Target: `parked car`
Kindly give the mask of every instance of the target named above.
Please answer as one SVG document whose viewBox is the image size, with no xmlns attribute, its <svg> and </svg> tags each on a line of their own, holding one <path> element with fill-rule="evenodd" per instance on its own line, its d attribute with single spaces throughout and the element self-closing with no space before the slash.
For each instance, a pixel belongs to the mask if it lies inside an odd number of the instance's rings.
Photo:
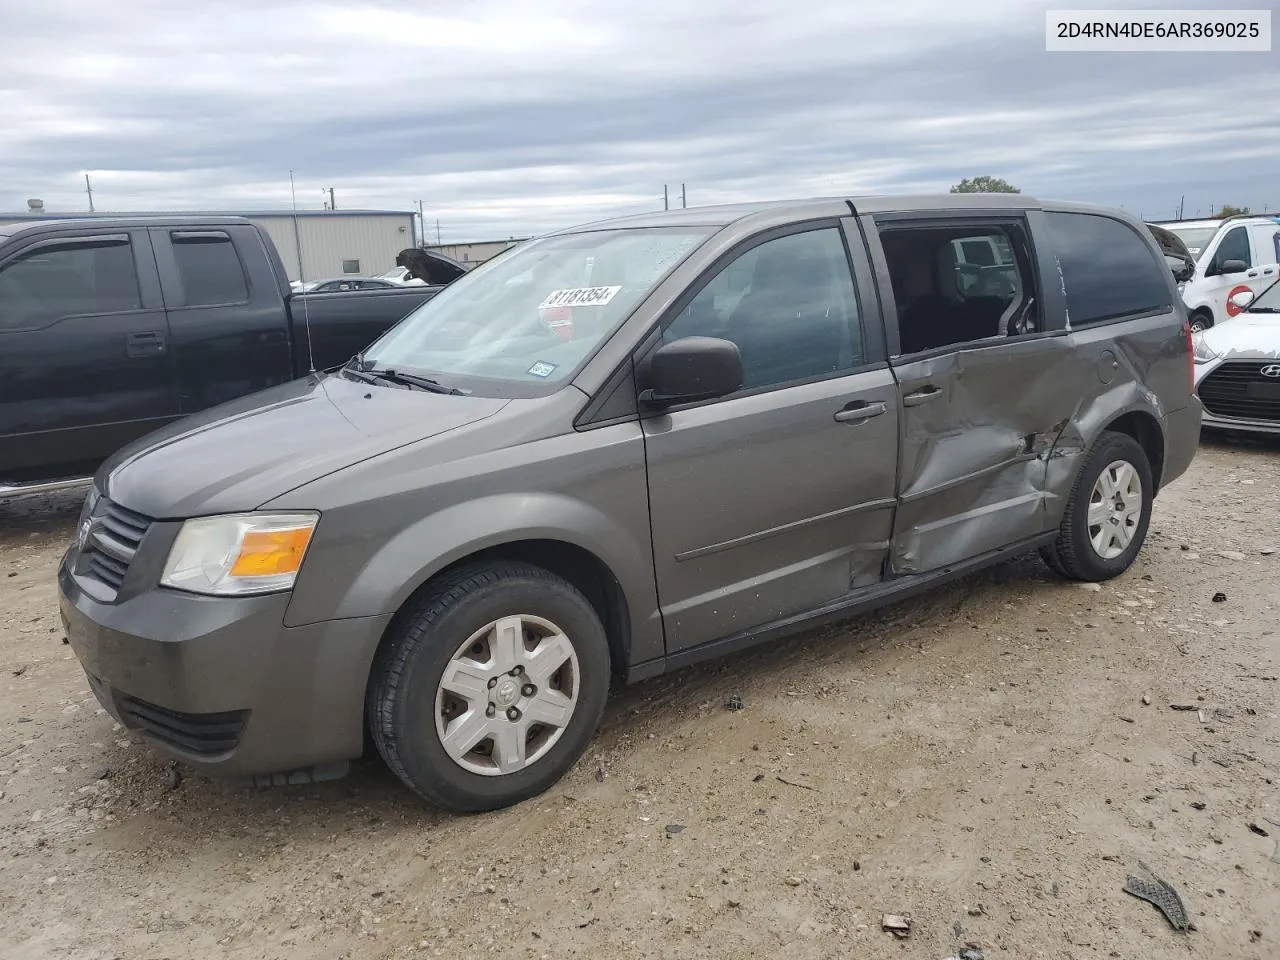
<svg viewBox="0 0 1280 960">
<path fill-rule="evenodd" d="M 101 702 L 126 728 L 203 771 L 290 783 L 339 775 L 371 738 L 392 770 L 425 799 L 457 811 L 508 805 L 547 790 L 581 755 L 599 721 L 613 676 L 632 682 L 912 595 L 997 561 L 1035 549 L 1064 577 L 1099 582 L 1126 571 L 1143 545 L 1155 496 L 1189 467 L 1201 426 L 1185 311 L 1154 237 L 1123 211 L 1014 196 L 951 195 L 680 209 L 566 230 L 523 244 L 461 277 L 344 366 L 209 410 L 130 446 L 101 467 L 57 577 L 67 634 Z M 952 241 L 977 237 L 1009 245 L 1018 282 L 1006 295 L 968 294 Z"/>
<path fill-rule="evenodd" d="M 336 295 L 291 296 L 282 261 L 267 235 L 244 218 L 173 218 L 45 220 L 0 229 L 0 496 L 84 484 L 105 457 L 136 438 L 183 416 L 308 373 L 343 363 L 414 308 L 434 296 L 440 287 L 397 288 Z"/>
<path fill-rule="evenodd" d="M 1196 365 L 1196 390 L 1204 407 L 1203 426 L 1222 430 L 1271 434 L 1280 434 L 1280 283 L 1275 283 L 1255 298 L 1251 292 L 1241 291 L 1234 295 L 1234 305 L 1239 311 L 1231 322 L 1195 334 L 1193 346 Z"/>
<path fill-rule="evenodd" d="M 1240 312 L 1232 298 L 1237 294 L 1248 291 L 1256 295 L 1280 277 L 1280 217 L 1247 215 L 1221 219 L 1164 222 L 1157 224 L 1180 236 L 1195 258 L 1196 267 L 1180 289 L 1189 311 L 1193 330 L 1203 330 L 1236 316 Z"/>
<path fill-rule="evenodd" d="M 291 286 L 295 293 L 316 293 L 347 292 L 359 290 L 386 289 L 394 289 L 404 285 L 384 278 L 376 277 L 344 276 L 344 277 L 292 283 Z"/>
</svg>

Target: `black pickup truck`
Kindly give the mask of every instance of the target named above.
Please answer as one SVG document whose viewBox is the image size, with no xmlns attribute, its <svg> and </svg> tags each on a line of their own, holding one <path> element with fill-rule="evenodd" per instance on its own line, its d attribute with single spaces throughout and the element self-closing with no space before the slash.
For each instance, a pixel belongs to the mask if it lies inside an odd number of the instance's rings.
<svg viewBox="0 0 1280 960">
<path fill-rule="evenodd" d="M 0 496 L 78 485 L 115 450 L 168 422 L 225 401 L 343 363 L 439 290 L 441 285 L 323 294 L 291 294 L 281 255 L 262 230 L 244 218 L 230 217 L 43 220 L 0 228 Z"/>
</svg>

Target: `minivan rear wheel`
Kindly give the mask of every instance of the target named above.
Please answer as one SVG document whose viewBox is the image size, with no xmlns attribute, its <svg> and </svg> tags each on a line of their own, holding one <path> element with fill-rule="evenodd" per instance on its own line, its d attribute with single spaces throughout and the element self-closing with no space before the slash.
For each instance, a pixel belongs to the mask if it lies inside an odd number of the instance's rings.
<svg viewBox="0 0 1280 960">
<path fill-rule="evenodd" d="M 1068 501 L 1057 539 L 1053 545 L 1040 551 L 1048 565 L 1057 572 L 1072 579 L 1095 582 L 1113 578 L 1129 568 L 1143 545 L 1149 525 L 1154 487 L 1150 465 L 1144 450 L 1136 440 L 1125 434 L 1105 432 L 1088 455 Z"/>
<path fill-rule="evenodd" d="M 478 812 L 508 806 L 543 792 L 563 776 L 579 758 L 600 721 L 609 688 L 610 664 L 607 636 L 595 609 L 573 585 L 536 566 L 518 562 L 497 562 L 461 568 L 427 589 L 398 617 L 376 659 L 367 708 L 376 748 L 394 773 L 424 799 L 454 812 Z"/>
</svg>

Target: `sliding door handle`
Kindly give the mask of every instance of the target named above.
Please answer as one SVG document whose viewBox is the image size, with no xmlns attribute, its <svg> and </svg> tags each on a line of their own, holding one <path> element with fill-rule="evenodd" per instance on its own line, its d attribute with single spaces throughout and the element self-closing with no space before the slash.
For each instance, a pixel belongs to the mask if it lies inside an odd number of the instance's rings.
<svg viewBox="0 0 1280 960">
<path fill-rule="evenodd" d="M 903 402 L 904 406 L 915 406 L 936 400 L 942 396 L 942 391 L 934 386 L 930 385 L 903 396 Z"/>
</svg>

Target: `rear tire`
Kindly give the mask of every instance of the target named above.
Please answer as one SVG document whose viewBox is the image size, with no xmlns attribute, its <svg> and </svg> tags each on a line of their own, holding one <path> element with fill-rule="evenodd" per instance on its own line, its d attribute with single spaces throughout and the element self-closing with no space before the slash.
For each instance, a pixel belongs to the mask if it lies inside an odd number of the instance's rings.
<svg viewBox="0 0 1280 960">
<path fill-rule="evenodd" d="M 1144 450 L 1138 442 L 1128 435 L 1108 431 L 1103 433 L 1088 455 L 1067 503 L 1057 539 L 1053 545 L 1043 550 L 1042 555 L 1051 568 L 1070 579 L 1093 582 L 1111 579 L 1128 569 L 1141 549 L 1148 530 L 1154 490 L 1151 468 Z"/>
<path fill-rule="evenodd" d="M 1208 329 L 1214 326 L 1214 320 L 1212 314 L 1206 310 L 1199 310 L 1191 314 L 1189 321 L 1189 325 L 1192 332 L 1200 332 Z"/>
<path fill-rule="evenodd" d="M 598 726 L 608 694 L 611 672 L 607 635 L 595 610 L 579 591 L 563 579 L 528 563 L 504 561 L 467 566 L 447 576 L 413 600 L 397 619 L 376 657 L 367 708 L 373 740 L 388 767 L 423 799 L 457 813 L 481 812 L 512 805 L 541 793 L 558 781 L 580 757 Z"/>
</svg>

